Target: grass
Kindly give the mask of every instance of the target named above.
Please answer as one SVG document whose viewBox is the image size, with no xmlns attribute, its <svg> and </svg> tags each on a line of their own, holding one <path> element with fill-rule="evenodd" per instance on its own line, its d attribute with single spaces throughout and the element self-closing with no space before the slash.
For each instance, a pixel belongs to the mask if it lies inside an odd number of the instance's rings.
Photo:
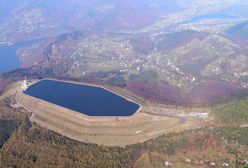
<svg viewBox="0 0 248 168">
<path fill-rule="evenodd" d="M 232 168 L 233 167 L 236 159 L 236 155 L 243 159 L 248 148 L 247 139 L 247 128 L 225 127 L 217 129 L 199 129 L 199 130 L 168 134 L 145 142 L 128 146 L 124 148 L 116 147 L 97 146 L 97 145 L 81 143 L 70 139 L 43 128 L 33 123 L 32 126 L 29 120 L 21 119 L 21 123 L 17 131 L 12 132 L 10 138 L 5 142 L 3 147 L 0 151 L 0 165 L 3 167 L 86 167 L 114 167 L 157 168 L 164 167 L 164 161 L 170 161 L 173 163 L 173 167 L 179 168 L 184 167 L 202 167 L 207 166 L 207 162 L 213 160 L 215 161 L 217 165 L 222 165 L 223 162 L 228 162 Z M 5 107 L 6 114 L 11 114 L 13 109 Z M 186 158 L 192 159 L 192 163 L 185 163 Z M 4 109 L 2 105 L 0 109 Z M 199 161 L 205 161 L 202 163 Z"/>
<path fill-rule="evenodd" d="M 35 112 L 37 114 L 31 120 L 49 129 L 71 138 L 79 141 L 114 146 L 118 145 L 123 146 L 140 142 L 151 139 L 163 134 L 176 131 L 176 132 L 197 127 L 205 121 L 198 122 L 194 120 L 192 121 L 183 122 L 178 118 L 170 118 L 166 116 L 160 115 L 145 114 L 142 110 L 138 113 L 133 116 L 129 117 L 89 117 L 49 103 L 31 97 L 23 94 L 18 94 L 17 98 L 18 102 L 23 105 L 31 111 Z"/>
<path fill-rule="evenodd" d="M 14 120 L 4 119 L 0 119 L 0 149 L 4 143 L 11 135 L 18 127 L 18 121 Z"/>
<path fill-rule="evenodd" d="M 232 100 L 232 101 L 222 103 L 213 108 L 214 114 L 224 122 L 224 123 L 229 125 L 236 124 L 238 125 L 244 123 L 248 123 L 248 97 L 244 97 L 244 98 Z"/>
<path fill-rule="evenodd" d="M 209 161 L 215 161 L 218 167 L 222 167 L 223 162 L 228 162 L 231 167 L 235 167 L 235 162 L 239 159 L 247 158 L 248 144 L 248 128 L 233 127 L 233 125 L 216 128 L 211 129 L 207 128 L 174 133 L 163 132 L 153 137 L 148 141 L 123 147 L 109 147 L 83 143 L 67 138 L 33 123 L 32 126 L 28 119 L 23 117 L 24 113 L 19 114 L 18 110 L 13 109 L 4 104 L 0 104 L 0 120 L 3 115 L 10 121 L 17 121 L 17 119 L 21 121 L 20 126 L 16 128 L 16 131 L 12 131 L 10 136 L 4 143 L 3 147 L 0 151 L 0 167 L 97 167 L 129 167 L 142 168 L 149 167 L 154 168 L 164 167 L 164 162 L 168 160 L 172 162 L 174 167 L 179 168 L 184 167 L 188 168 L 195 167 L 207 167 Z M 130 134 L 134 131 L 141 129 L 146 129 L 152 133 L 157 130 L 163 130 L 171 126 L 171 120 L 163 120 L 158 115 L 152 123 L 149 114 L 145 117 L 138 117 L 136 121 L 128 119 L 128 120 L 113 118 L 109 120 L 103 118 L 99 119 L 88 118 L 89 122 L 83 116 L 84 120 L 72 120 L 68 116 L 67 112 L 56 113 L 57 109 L 53 106 L 45 106 L 48 104 L 42 104 L 41 113 L 36 117 L 44 117 L 36 120 L 52 125 L 56 128 L 62 129 L 63 127 L 74 128 L 75 125 L 82 128 L 75 127 L 79 134 L 88 129 L 90 135 L 86 138 L 90 141 L 104 140 L 104 143 L 112 143 L 121 137 L 107 136 L 99 136 L 91 133 L 102 133 L 106 127 L 108 133 Z M 220 105 L 227 108 L 231 105 L 235 107 L 243 104 L 239 110 L 241 114 L 245 112 L 247 99 L 243 97 L 232 102 L 226 102 Z M 26 103 L 39 109 L 36 101 L 23 98 Z M 131 140 L 126 136 L 119 142 L 126 142 Z M 236 168 L 243 168 L 245 165 L 236 164 Z M 190 159 L 192 163 L 186 163 L 185 159 Z M 110 130 L 111 124 L 114 124 L 114 128 Z M 74 134 L 72 130 L 66 130 L 72 134 Z M 139 136 L 132 138 L 138 140 Z M 173 124 L 178 127 L 177 122 Z M 171 128 L 173 132 L 177 129 Z M 112 139 L 111 141 L 105 137 Z M 159 136 L 163 134 L 167 135 Z"/>
</svg>

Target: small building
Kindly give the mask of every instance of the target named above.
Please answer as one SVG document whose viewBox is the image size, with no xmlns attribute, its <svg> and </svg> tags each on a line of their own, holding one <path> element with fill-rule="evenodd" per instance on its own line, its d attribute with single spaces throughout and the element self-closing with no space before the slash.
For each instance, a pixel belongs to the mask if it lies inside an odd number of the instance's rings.
<svg viewBox="0 0 248 168">
<path fill-rule="evenodd" d="M 22 91 L 24 91 L 28 88 L 28 84 L 26 78 L 25 79 L 22 83 L 21 88 Z"/>
<path fill-rule="evenodd" d="M 187 158 L 188 159 L 185 159 L 186 164 L 187 163 L 191 163 L 192 162 L 191 159 Z"/>
<path fill-rule="evenodd" d="M 229 167 L 229 164 L 227 163 L 223 163 L 222 166 L 225 167 Z"/>
<path fill-rule="evenodd" d="M 172 165 L 172 163 L 168 161 L 164 161 L 166 162 L 164 163 L 166 167 L 171 167 Z"/>
<path fill-rule="evenodd" d="M 29 86 L 33 84 L 32 82 L 27 80 L 25 76 L 25 79 L 23 80 L 21 84 L 21 88 L 19 88 L 23 91 L 27 90 Z"/>
<path fill-rule="evenodd" d="M 209 163 L 210 166 L 215 167 L 216 167 L 216 166 L 215 162 L 211 161 Z"/>
</svg>

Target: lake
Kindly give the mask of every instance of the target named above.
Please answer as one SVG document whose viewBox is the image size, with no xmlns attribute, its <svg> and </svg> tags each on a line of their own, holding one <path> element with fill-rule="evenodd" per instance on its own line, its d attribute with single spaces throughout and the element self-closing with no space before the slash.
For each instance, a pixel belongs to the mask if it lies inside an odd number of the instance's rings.
<svg viewBox="0 0 248 168">
<path fill-rule="evenodd" d="M 43 80 L 30 86 L 24 93 L 26 94 L 45 101 L 64 107 L 86 115 L 91 116 L 130 116 L 137 112 L 140 107 L 139 105 L 120 96 L 114 93 L 100 87 L 70 83 L 58 81 L 50 80 Z"/>
<path fill-rule="evenodd" d="M 233 15 L 218 13 L 214 13 L 212 14 L 204 15 L 193 17 L 191 20 L 191 22 L 195 22 L 200 21 L 206 19 L 237 19 L 238 17 Z"/>
<path fill-rule="evenodd" d="M 32 45 L 41 41 L 42 40 L 32 40 L 28 41 L 22 42 L 7 46 L 0 46 L 0 74 L 6 72 L 19 68 L 20 68 L 21 64 L 21 62 L 16 54 L 17 50 L 20 48 L 28 47 Z"/>
<path fill-rule="evenodd" d="M 222 13 L 214 13 L 210 14 L 203 15 L 197 16 L 195 16 L 187 20 L 180 22 L 180 24 L 185 24 L 198 22 L 206 19 L 222 19 L 229 20 L 236 19 L 240 18 L 238 16 Z"/>
</svg>

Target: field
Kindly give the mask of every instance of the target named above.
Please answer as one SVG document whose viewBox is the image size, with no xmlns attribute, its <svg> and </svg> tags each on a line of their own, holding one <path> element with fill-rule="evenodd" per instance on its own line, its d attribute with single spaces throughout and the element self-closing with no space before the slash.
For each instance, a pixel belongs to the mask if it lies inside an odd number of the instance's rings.
<svg viewBox="0 0 248 168">
<path fill-rule="evenodd" d="M 161 135 L 173 132 L 178 132 L 195 128 L 204 127 L 210 119 L 209 117 L 202 117 L 200 114 L 204 115 L 207 109 L 184 109 L 168 107 L 160 105 L 156 105 L 142 100 L 131 93 L 123 89 L 107 87 L 109 89 L 127 97 L 128 98 L 136 101 L 141 104 L 142 108 L 138 113 L 130 117 L 90 117 L 50 103 L 35 98 L 27 95 L 19 91 L 15 96 L 16 104 L 23 107 L 27 110 L 32 113 L 30 120 L 44 127 L 75 140 L 83 142 L 101 144 L 99 145 L 116 146 L 123 146 L 143 142 L 147 140 L 152 139 Z M 13 85 L 17 89 L 19 86 Z"/>
</svg>

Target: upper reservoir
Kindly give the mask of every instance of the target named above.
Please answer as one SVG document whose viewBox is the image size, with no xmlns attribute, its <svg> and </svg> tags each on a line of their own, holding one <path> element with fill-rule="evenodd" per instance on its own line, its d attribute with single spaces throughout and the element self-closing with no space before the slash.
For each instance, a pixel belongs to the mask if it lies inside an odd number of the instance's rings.
<svg viewBox="0 0 248 168">
<path fill-rule="evenodd" d="M 139 105 L 133 102 L 126 99 L 125 98 L 105 89 L 100 87 L 85 85 L 64 82 L 51 80 L 43 80 L 30 86 L 24 93 L 42 100 L 64 107 L 89 116 L 130 116 L 137 112 L 140 107 Z"/>
</svg>

